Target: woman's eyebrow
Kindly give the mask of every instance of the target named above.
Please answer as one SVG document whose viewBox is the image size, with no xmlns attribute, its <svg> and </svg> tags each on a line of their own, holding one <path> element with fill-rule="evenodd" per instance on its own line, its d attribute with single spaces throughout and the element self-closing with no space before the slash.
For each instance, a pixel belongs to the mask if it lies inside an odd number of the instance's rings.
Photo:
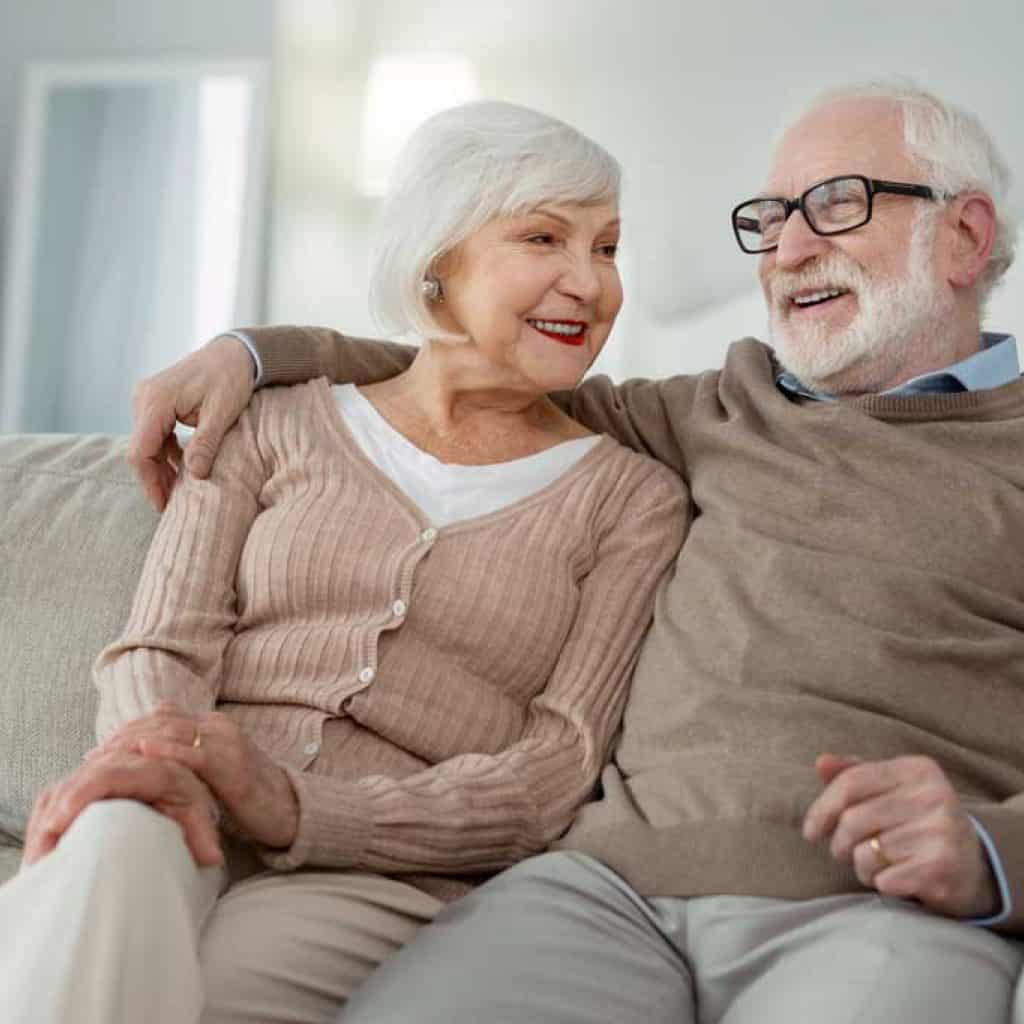
<svg viewBox="0 0 1024 1024">
<path fill-rule="evenodd" d="M 538 207 L 523 216 L 528 217 L 532 215 L 545 217 L 556 221 L 569 229 L 573 226 L 572 221 L 557 212 L 542 207 Z M 601 231 L 612 229 L 618 229 L 621 225 L 621 218 L 617 217 L 602 226 Z"/>
</svg>

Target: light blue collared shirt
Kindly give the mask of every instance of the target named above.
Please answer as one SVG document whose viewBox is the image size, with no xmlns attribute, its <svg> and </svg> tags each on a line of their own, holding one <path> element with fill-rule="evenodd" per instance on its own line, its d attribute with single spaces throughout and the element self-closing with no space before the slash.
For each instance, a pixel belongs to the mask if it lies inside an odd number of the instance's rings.
<svg viewBox="0 0 1024 1024">
<path fill-rule="evenodd" d="M 880 393 L 887 395 L 907 395 L 985 390 L 999 387 L 1012 382 L 1020 376 L 1019 358 L 1015 337 L 1006 334 L 982 333 L 980 349 L 970 356 L 945 368 L 920 375 L 898 386 Z M 1001 910 L 995 915 L 982 919 L 972 919 L 971 923 L 981 926 L 993 926 L 1008 919 L 1012 911 L 1012 900 L 1004 868 L 991 838 L 979 821 L 971 816 L 972 823 L 986 852 L 998 885 L 1001 901 Z M 783 370 L 776 377 L 776 384 L 787 392 L 820 401 L 836 401 L 835 396 L 810 390 L 792 373 Z"/>
</svg>

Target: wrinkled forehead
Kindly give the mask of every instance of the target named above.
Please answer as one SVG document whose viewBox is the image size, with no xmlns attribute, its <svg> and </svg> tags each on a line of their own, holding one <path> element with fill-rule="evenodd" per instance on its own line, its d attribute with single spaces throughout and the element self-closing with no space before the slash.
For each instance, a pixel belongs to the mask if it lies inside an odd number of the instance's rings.
<svg viewBox="0 0 1024 1024">
<path fill-rule="evenodd" d="M 902 117 L 898 107 L 891 102 L 872 98 L 837 100 L 815 108 L 795 122 L 784 132 L 776 147 L 762 194 L 794 196 L 816 182 L 842 174 L 856 174 L 885 179 L 915 181 L 920 175 L 906 150 L 903 135 Z"/>
</svg>

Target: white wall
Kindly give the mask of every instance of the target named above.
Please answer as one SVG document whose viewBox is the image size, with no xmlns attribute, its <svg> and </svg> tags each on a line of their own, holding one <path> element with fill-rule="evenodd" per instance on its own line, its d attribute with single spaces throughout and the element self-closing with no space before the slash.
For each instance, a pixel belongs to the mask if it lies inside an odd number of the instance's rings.
<svg viewBox="0 0 1024 1024">
<path fill-rule="evenodd" d="M 368 239 L 375 205 L 355 188 L 366 77 L 372 59 L 385 55 L 447 54 L 467 57 L 477 65 L 485 95 L 532 105 L 571 121 L 606 145 L 626 166 L 623 269 L 628 303 L 601 365 L 620 374 L 648 374 L 702 368 L 718 360 L 722 343 L 702 339 L 758 332 L 764 317 L 752 293 L 755 261 L 737 250 L 727 223 L 730 207 L 760 187 L 775 130 L 784 113 L 810 94 L 836 82 L 885 73 L 902 72 L 976 110 L 994 130 L 1012 166 L 1024 166 L 1024 127 L 1017 108 L 1024 89 L 1019 0 L 993 0 L 967 5 L 939 0 L 865 1 L 855 5 L 804 0 L 719 0 L 714 4 L 677 0 L 518 0 L 511 4 L 455 0 L 281 0 L 280 69 L 273 246 L 268 316 L 277 321 L 331 323 L 357 332 L 374 330 L 366 308 Z"/>
<path fill-rule="evenodd" d="M 274 0 L 0 0 L 0 281 L 4 280 L 10 219 L 11 180 L 24 68 L 31 61 L 67 59 L 77 61 L 112 59 L 131 60 L 189 58 L 251 58 L 269 60 L 272 52 L 274 21 Z M 3 319 L 3 298 L 0 294 L 0 323 Z"/>
</svg>

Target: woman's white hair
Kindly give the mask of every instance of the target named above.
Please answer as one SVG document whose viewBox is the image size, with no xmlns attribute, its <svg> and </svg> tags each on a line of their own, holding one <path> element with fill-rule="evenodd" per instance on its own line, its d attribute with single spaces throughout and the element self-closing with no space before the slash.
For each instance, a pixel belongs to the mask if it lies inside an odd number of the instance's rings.
<svg viewBox="0 0 1024 1024">
<path fill-rule="evenodd" d="M 997 222 L 994 242 L 987 265 L 976 286 L 979 309 L 984 310 L 988 296 L 1015 258 L 1016 224 L 1010 205 L 1011 171 L 989 133 L 975 115 L 922 89 L 908 78 L 894 78 L 850 84 L 828 90 L 812 100 L 805 112 L 845 99 L 877 99 L 893 103 L 901 112 L 904 139 L 908 155 L 918 165 L 928 185 L 951 196 L 968 190 L 986 193 L 994 204 Z"/>
<path fill-rule="evenodd" d="M 607 151 L 571 126 L 537 111 L 504 102 L 484 101 L 459 106 L 433 116 L 418 127 L 401 152 L 380 212 L 371 268 L 370 304 L 374 316 L 383 326 L 427 337 L 462 340 L 439 328 L 423 290 L 423 282 L 433 275 L 440 260 L 480 227 L 497 217 L 520 215 L 545 203 L 579 203 L 618 202 L 621 167 Z"/>
</svg>

